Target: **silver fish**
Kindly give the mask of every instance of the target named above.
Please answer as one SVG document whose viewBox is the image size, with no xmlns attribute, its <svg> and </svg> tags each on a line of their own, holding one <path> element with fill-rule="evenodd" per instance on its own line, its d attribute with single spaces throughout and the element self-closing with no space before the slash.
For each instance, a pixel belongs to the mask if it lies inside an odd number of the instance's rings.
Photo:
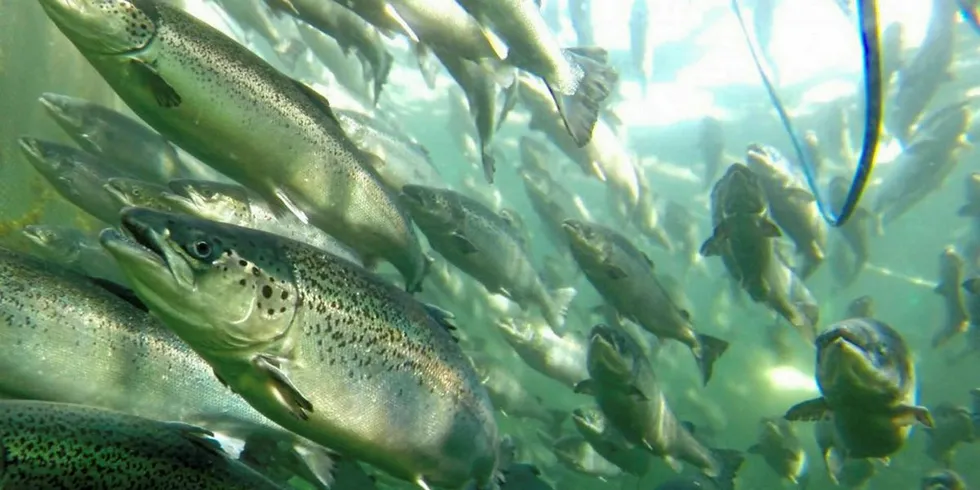
<svg viewBox="0 0 980 490">
<path fill-rule="evenodd" d="M 326 99 L 304 85 L 285 76 L 245 48 L 189 14 L 157 1 L 130 2 L 123 0 L 41 0 L 42 7 L 60 30 L 72 41 L 129 107 L 163 136 L 227 176 L 257 192 L 281 213 L 292 212 L 357 250 L 367 262 L 384 257 L 402 273 L 408 291 L 418 290 L 428 264 L 407 214 L 399 207 L 396 196 L 386 189 L 366 163 L 369 156 L 358 149 L 343 132 Z"/>
<path fill-rule="evenodd" d="M 22 136 L 18 141 L 19 146 L 26 159 L 54 188 L 60 195 L 86 213 L 106 223 L 116 222 L 121 206 L 105 191 L 104 186 L 111 177 L 130 176 L 109 166 L 103 159 L 72 147 Z"/>
<path fill-rule="evenodd" d="M 313 247 L 272 234 L 188 216 L 164 213 L 141 208 L 130 208 L 122 213 L 122 227 L 136 242 L 115 233 L 102 233 L 102 244 L 113 254 L 150 310 L 212 366 L 217 376 L 262 414 L 291 431 L 417 485 L 458 488 L 472 482 L 483 488 L 492 487 L 497 465 L 498 435 L 491 402 L 476 373 L 450 334 L 451 314 L 422 303 L 359 267 Z"/>
<path fill-rule="evenodd" d="M 566 129 L 579 148 L 583 147 L 591 140 L 592 132 L 598 118 L 600 105 L 611 95 L 618 78 L 616 71 L 607 64 L 607 53 L 601 49 L 562 49 L 537 7 L 532 0 L 457 0 L 480 20 L 493 26 L 494 30 L 506 43 L 509 49 L 506 60 L 509 64 L 533 74 L 544 80 L 564 123 Z"/>
<path fill-rule="evenodd" d="M 38 99 L 48 114 L 82 150 L 105 159 L 106 163 L 118 169 L 121 174 L 129 174 L 148 181 L 163 184 L 174 178 L 195 178 L 214 179 L 221 176 L 209 168 L 181 159 L 173 146 L 157 132 L 130 117 L 101 105 L 85 100 L 54 93 L 45 93 Z"/>
<path fill-rule="evenodd" d="M 451 190 L 410 185 L 403 188 L 403 200 L 433 248 L 449 261 L 480 282 L 492 293 L 505 295 L 526 309 L 531 304 L 536 305 L 555 332 L 562 334 L 568 306 L 576 293 L 575 288 L 564 288 L 548 292 L 532 262 L 524 239 L 512 223 L 474 199 Z"/>
<path fill-rule="evenodd" d="M 675 295 L 671 295 L 654 272 L 654 264 L 650 259 L 623 236 L 610 228 L 598 224 L 567 220 L 564 225 L 574 258 L 590 282 L 607 302 L 611 304 L 619 314 L 635 322 L 647 331 L 659 337 L 677 340 L 689 348 L 697 363 L 702 382 L 706 385 L 711 378 L 714 364 L 727 349 L 729 343 L 715 337 L 700 333 L 695 329 L 690 312 L 680 307 Z"/>
<path fill-rule="evenodd" d="M 649 362 L 643 355 L 635 341 L 621 331 L 599 324 L 591 330 L 588 358 L 588 367 L 591 378 L 576 385 L 577 392 L 594 396 L 598 405 L 606 416 L 630 442 L 644 448 L 654 455 L 664 459 L 675 468 L 679 470 L 679 460 L 693 465 L 711 478 L 721 474 L 724 464 L 711 450 L 703 446 L 681 423 L 670 408 Z"/>
<path fill-rule="evenodd" d="M 579 336 L 574 335 L 558 336 L 543 322 L 508 319 L 495 324 L 505 340 L 529 367 L 573 389 L 575 384 L 588 378 L 586 363 L 587 346 Z"/>
<path fill-rule="evenodd" d="M 86 278 L 32 258 L 0 248 L 0 345 L 8 346 L 0 360 L 0 368 L 6 375 L 0 378 L 0 392 L 20 398 L 89 405 L 154 419 L 201 424 L 246 441 L 259 436 L 263 441 L 254 449 L 280 462 L 295 461 L 296 465 L 285 468 L 322 488 L 329 479 L 330 458 L 324 449 L 281 429 L 226 389 L 214 376 L 213 370 L 182 341 L 126 298 Z"/>
<path fill-rule="evenodd" d="M 902 336 L 887 324 L 871 318 L 851 318 L 832 325 L 817 338 L 816 377 L 822 396 L 799 403 L 786 411 L 785 418 L 792 421 L 819 421 L 829 416 L 833 424 L 836 443 L 828 457 L 832 468 L 840 468 L 844 459 L 878 458 L 886 460 L 903 447 L 913 424 L 918 422 L 928 427 L 935 425 L 929 410 L 917 404 L 916 372 L 909 348 Z"/>
<path fill-rule="evenodd" d="M 6 465 L 0 477 L 0 486 L 7 488 L 97 488 L 108 484 L 118 488 L 138 487 L 196 489 L 278 490 L 282 488 L 250 468 L 231 459 L 209 431 L 194 426 L 171 422 L 163 422 L 87 406 L 34 401 L 0 401 L 0 423 L 5 457 L 17 463 Z"/>
<path fill-rule="evenodd" d="M 940 347 L 950 340 L 966 332 L 970 320 L 967 309 L 965 295 L 961 285 L 964 281 L 965 262 L 953 247 L 946 247 L 940 255 L 939 280 L 933 291 L 943 298 L 945 319 L 933 336 L 932 347 Z"/>
</svg>

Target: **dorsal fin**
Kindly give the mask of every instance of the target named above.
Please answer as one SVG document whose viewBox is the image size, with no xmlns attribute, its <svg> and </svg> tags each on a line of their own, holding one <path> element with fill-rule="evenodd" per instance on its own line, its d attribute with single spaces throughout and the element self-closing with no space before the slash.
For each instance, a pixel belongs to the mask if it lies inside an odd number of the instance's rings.
<svg viewBox="0 0 980 490">
<path fill-rule="evenodd" d="M 459 341 L 458 337 L 453 333 L 457 328 L 455 321 L 455 315 L 450 312 L 432 304 L 423 304 L 423 306 L 431 318 L 448 332 L 457 343 Z"/>
<path fill-rule="evenodd" d="M 295 86 L 325 115 L 339 127 L 343 128 L 333 111 L 328 100 L 321 94 L 306 84 L 298 80 L 291 79 Z"/>
</svg>

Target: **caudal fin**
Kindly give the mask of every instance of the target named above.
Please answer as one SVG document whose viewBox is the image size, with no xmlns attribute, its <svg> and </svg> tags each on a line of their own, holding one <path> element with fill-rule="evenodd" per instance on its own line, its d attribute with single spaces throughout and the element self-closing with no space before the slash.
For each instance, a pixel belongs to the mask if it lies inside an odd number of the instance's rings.
<svg viewBox="0 0 980 490">
<path fill-rule="evenodd" d="M 428 48 L 423 43 L 417 43 L 414 45 L 417 62 L 424 81 L 429 89 L 435 89 L 436 85 L 436 80 L 438 73 L 438 68 Z"/>
<path fill-rule="evenodd" d="M 618 79 L 618 74 L 612 67 L 600 61 L 604 52 L 599 51 L 597 56 L 588 56 L 593 52 L 589 50 L 577 49 L 564 49 L 563 53 L 570 64 L 582 72 L 582 77 L 571 93 L 567 94 L 558 87 L 552 85 L 551 81 L 544 80 L 555 101 L 566 128 L 578 147 L 583 147 L 590 142 L 602 102 L 609 97 Z"/>
<path fill-rule="evenodd" d="M 702 376 L 703 384 L 706 386 L 712 375 L 714 363 L 722 356 L 729 346 L 728 342 L 715 337 L 703 334 L 699 334 L 698 339 L 700 346 L 700 354 L 697 358 L 698 365 Z"/>
<path fill-rule="evenodd" d="M 392 54 L 386 51 L 384 51 L 377 70 L 373 75 L 373 99 L 372 101 L 375 106 L 378 104 L 383 88 L 387 81 L 394 63 L 394 58 Z"/>
<path fill-rule="evenodd" d="M 519 99 L 519 83 L 511 83 L 509 87 L 505 88 L 503 92 L 503 101 L 501 105 L 501 109 L 496 124 L 495 131 L 499 131 L 502 125 L 503 125 L 510 113 L 516 105 Z"/>
<path fill-rule="evenodd" d="M 718 475 L 713 478 L 716 485 L 719 490 L 734 490 L 735 486 L 734 480 L 745 459 L 744 455 L 740 451 L 729 449 L 713 449 L 713 455 L 720 467 Z"/>
<path fill-rule="evenodd" d="M 551 292 L 545 314 L 546 319 L 549 325 L 554 332 L 559 335 L 563 335 L 565 331 L 564 325 L 569 306 L 577 293 L 575 288 L 569 287 L 555 290 Z"/>
<path fill-rule="evenodd" d="M 484 147 L 481 150 L 481 160 L 485 178 L 490 185 L 494 182 L 495 164 L 496 161 L 492 151 L 488 148 Z"/>
</svg>

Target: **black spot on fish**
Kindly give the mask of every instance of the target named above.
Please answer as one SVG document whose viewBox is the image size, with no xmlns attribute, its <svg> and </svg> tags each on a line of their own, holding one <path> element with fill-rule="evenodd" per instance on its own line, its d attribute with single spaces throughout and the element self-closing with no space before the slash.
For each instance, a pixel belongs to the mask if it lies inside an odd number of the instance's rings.
<svg viewBox="0 0 980 490">
<path fill-rule="evenodd" d="M 271 298 L 272 294 L 272 288 L 268 285 L 264 285 L 262 288 L 262 295 L 267 299 Z"/>
</svg>

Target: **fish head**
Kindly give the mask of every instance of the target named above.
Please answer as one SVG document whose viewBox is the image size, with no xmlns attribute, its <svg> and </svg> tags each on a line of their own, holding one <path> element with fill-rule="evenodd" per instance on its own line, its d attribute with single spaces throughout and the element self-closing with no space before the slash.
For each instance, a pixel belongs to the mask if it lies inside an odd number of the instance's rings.
<svg viewBox="0 0 980 490">
<path fill-rule="evenodd" d="M 512 318 L 508 318 L 497 321 L 495 325 L 508 344 L 516 346 L 522 346 L 532 343 L 535 338 L 534 328 L 525 320 L 519 320 Z"/>
<path fill-rule="evenodd" d="M 238 353 L 262 348 L 286 336 L 294 322 L 301 301 L 293 270 L 284 256 L 284 245 L 275 235 L 181 214 L 174 214 L 143 208 L 127 208 L 121 214 L 122 228 L 126 236 L 114 230 L 105 230 L 100 237 L 103 247 L 113 256 L 139 296 L 157 316 L 195 349 L 215 353 Z"/>
<path fill-rule="evenodd" d="M 785 158 L 775 148 L 765 145 L 754 143 L 749 145 L 746 151 L 746 164 L 756 175 L 762 178 L 771 178 L 779 176 L 785 173 L 787 164 Z"/>
<path fill-rule="evenodd" d="M 424 223 L 431 223 L 445 226 L 452 225 L 455 221 L 450 195 L 444 190 L 426 186 L 412 184 L 403 186 L 400 198 L 401 202 L 406 206 L 415 220 Z"/>
<path fill-rule="evenodd" d="M 168 210 L 166 204 L 161 201 L 162 195 L 168 191 L 167 187 L 137 179 L 121 177 L 115 177 L 109 179 L 104 187 L 108 194 L 123 206 L 131 206 L 146 207 L 163 210 Z"/>
<path fill-rule="evenodd" d="M 145 0 L 40 0 L 41 6 L 62 32 L 83 51 L 94 54 L 113 55 L 129 53 L 141 50 L 147 47 L 157 34 L 158 8 L 156 2 Z"/>
<path fill-rule="evenodd" d="M 18 139 L 18 144 L 22 152 L 35 169 L 44 175 L 56 178 L 79 166 L 78 157 L 81 151 L 69 146 L 28 137 L 22 137 Z"/>
<path fill-rule="evenodd" d="M 914 374 L 910 352 L 907 345 L 898 332 L 882 322 L 868 318 L 852 318 L 834 324 L 817 338 L 817 382 L 825 396 L 829 398 L 843 397 L 864 399 L 871 397 L 878 399 L 897 400 L 905 396 L 914 384 Z"/>
<path fill-rule="evenodd" d="M 27 225 L 21 231 L 22 235 L 29 240 L 35 245 L 51 254 L 70 260 L 76 257 L 80 253 L 82 238 L 81 233 L 77 229 L 43 225 Z"/>
<path fill-rule="evenodd" d="M 189 179 L 176 179 L 170 181 L 168 185 L 172 193 L 165 195 L 165 199 L 177 210 L 202 218 L 222 222 L 243 222 L 242 217 L 251 216 L 249 195 L 246 188 L 235 184 Z"/>
<path fill-rule="evenodd" d="M 718 183 L 712 193 L 712 197 L 717 200 L 724 215 L 745 214 L 762 215 L 768 208 L 766 195 L 758 176 L 750 167 L 740 163 L 734 163 L 728 169 L 726 173 Z"/>
<path fill-rule="evenodd" d="M 587 357 L 587 366 L 590 376 L 602 385 L 621 384 L 630 384 L 636 376 L 642 356 L 638 345 L 624 332 L 616 328 L 603 324 L 597 324 L 591 329 Z"/>
<path fill-rule="evenodd" d="M 562 222 L 562 227 L 571 248 L 580 255 L 590 256 L 600 260 L 608 256 L 611 251 L 611 244 L 608 238 L 605 234 L 601 233 L 597 226 L 583 221 L 572 219 L 568 219 Z"/>
<path fill-rule="evenodd" d="M 86 149 L 90 150 L 98 147 L 94 137 L 98 129 L 105 123 L 92 111 L 87 109 L 92 104 L 84 100 L 64 95 L 52 93 L 44 93 L 39 97 L 39 101 L 47 113 L 60 126 L 89 143 L 91 147 Z"/>
<path fill-rule="evenodd" d="M 951 470 L 941 470 L 930 473 L 922 481 L 922 490 L 963 490 L 967 487 L 964 481 L 958 474 Z"/>
<path fill-rule="evenodd" d="M 789 424 L 783 424 L 784 419 L 780 418 L 774 418 L 770 417 L 768 418 L 763 418 L 760 422 L 760 439 L 767 440 L 777 440 L 782 438 L 782 435 Z"/>
<path fill-rule="evenodd" d="M 601 435 L 606 430 L 606 421 L 605 417 L 599 408 L 593 406 L 574 409 L 572 413 L 572 420 L 579 432 L 583 434 L 591 434 L 595 436 Z"/>
</svg>

